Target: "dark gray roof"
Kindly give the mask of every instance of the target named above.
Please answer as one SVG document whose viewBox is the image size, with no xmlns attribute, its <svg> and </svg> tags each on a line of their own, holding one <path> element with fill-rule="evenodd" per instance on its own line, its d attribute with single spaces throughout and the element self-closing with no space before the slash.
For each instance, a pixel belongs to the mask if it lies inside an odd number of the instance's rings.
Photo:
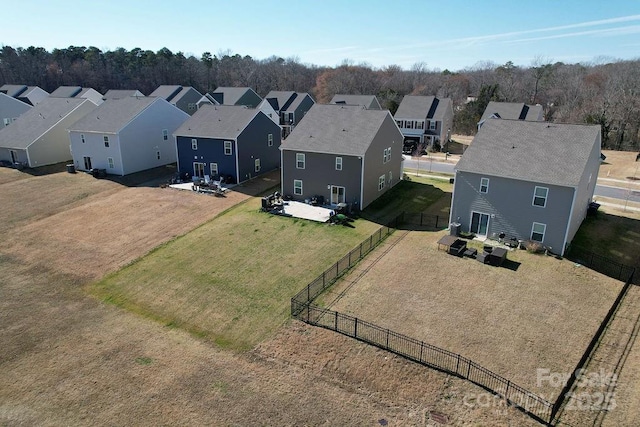
<svg viewBox="0 0 640 427">
<path fill-rule="evenodd" d="M 498 119 L 488 119 L 480 129 L 456 166 L 456 170 L 480 174 L 562 186 L 576 186 L 579 182 L 588 160 L 591 151 L 597 142 L 600 131 L 600 125 L 581 125 Z"/>
<path fill-rule="evenodd" d="M 82 87 L 78 86 L 60 86 L 49 95 L 52 97 L 71 98 L 77 95 L 82 91 Z"/>
<path fill-rule="evenodd" d="M 538 117 L 541 117 L 542 113 L 542 105 L 529 105 L 522 103 L 502 102 L 490 101 L 485 110 L 480 120 L 481 122 L 495 114 L 501 119 L 517 120 L 538 121 Z"/>
<path fill-rule="evenodd" d="M 173 133 L 177 136 L 195 137 L 225 139 L 235 139 L 253 119 L 258 114 L 264 114 L 260 111 L 242 106 L 214 105 L 204 104 L 187 120 Z"/>
<path fill-rule="evenodd" d="M 12 97 L 16 97 L 28 89 L 26 85 L 17 85 L 5 84 L 0 87 L 0 92 L 7 94 L 7 95 Z"/>
<path fill-rule="evenodd" d="M 127 97 L 145 96 L 139 91 L 134 89 L 128 90 L 113 90 L 113 89 L 106 92 L 103 97 L 105 99 L 119 99 Z"/>
<path fill-rule="evenodd" d="M 271 91 L 263 98 L 266 99 L 277 112 L 282 111 L 296 93 L 297 92 L 291 91 Z"/>
<path fill-rule="evenodd" d="M 329 103 L 332 104 L 357 105 L 373 109 L 379 109 L 381 108 L 376 96 L 374 95 L 356 95 L 340 94 L 336 94 Z"/>
<path fill-rule="evenodd" d="M 313 100 L 308 93 L 303 93 L 297 92 L 295 97 L 289 104 L 286 108 L 287 111 L 294 111 L 302 102 L 307 96 L 313 101 Z M 315 104 L 315 100 L 313 103 Z"/>
<path fill-rule="evenodd" d="M 396 118 L 406 119 L 421 120 L 427 119 L 442 120 L 447 110 L 452 107 L 452 102 L 450 98 L 437 98 L 434 96 L 420 96 L 406 95 L 401 102 L 395 115 Z"/>
<path fill-rule="evenodd" d="M 242 96 L 243 96 L 250 91 L 255 93 L 251 88 L 247 87 L 219 87 L 211 94 L 219 101 L 216 95 L 222 94 L 222 105 L 236 105 Z"/>
<path fill-rule="evenodd" d="M 136 116 L 146 109 L 153 103 L 158 101 L 165 102 L 162 98 L 154 97 L 133 97 L 129 96 L 121 99 L 108 99 L 98 107 L 69 127 L 69 130 L 74 131 L 116 133 L 120 130 Z"/>
<path fill-rule="evenodd" d="M 190 86 L 186 87 L 182 87 L 182 88 L 171 100 L 172 103 L 176 104 L 187 94 L 191 91 L 195 92 L 198 96 L 202 97 L 202 94 L 201 94 L 194 88 Z"/>
<path fill-rule="evenodd" d="M 361 106 L 337 105 L 315 104 L 307 113 L 304 119 L 291 133 L 281 146 L 283 150 L 295 150 L 322 153 L 361 156 L 365 154 L 373 139 L 387 117 L 392 118 L 387 110 L 372 110 L 366 109 Z"/>
<path fill-rule="evenodd" d="M 70 98 L 47 98 L 18 117 L 18 119 L 10 125 L 0 130 L 0 147 L 13 148 L 18 148 L 22 149 L 26 148 L 80 105 L 86 101 L 94 105 L 90 100 Z"/>
<path fill-rule="evenodd" d="M 153 97 L 161 97 L 168 101 L 175 97 L 183 88 L 179 85 L 161 85 L 148 96 Z"/>
</svg>

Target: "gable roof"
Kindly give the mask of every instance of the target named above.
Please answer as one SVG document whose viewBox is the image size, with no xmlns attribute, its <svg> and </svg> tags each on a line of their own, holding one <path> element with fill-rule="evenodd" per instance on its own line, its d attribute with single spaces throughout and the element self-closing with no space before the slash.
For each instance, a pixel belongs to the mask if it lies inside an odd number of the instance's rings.
<svg viewBox="0 0 640 427">
<path fill-rule="evenodd" d="M 82 87 L 78 86 L 60 86 L 50 94 L 51 97 L 55 97 L 70 98 L 74 97 L 82 91 Z"/>
<path fill-rule="evenodd" d="M 335 104 L 352 105 L 363 106 L 367 108 L 376 109 L 380 109 L 381 107 L 375 95 L 357 95 L 339 94 L 335 94 L 329 104 Z"/>
<path fill-rule="evenodd" d="M 423 120 L 427 119 L 442 120 L 444 117 L 447 111 L 452 105 L 452 100 L 449 98 L 438 98 L 434 96 L 422 96 L 406 95 L 401 102 L 394 117 L 405 119 Z"/>
<path fill-rule="evenodd" d="M 88 102 L 95 106 L 91 101 L 83 99 L 67 98 L 47 98 L 18 117 L 18 119 L 10 125 L 0 130 L 0 147 L 15 148 L 26 148 L 47 131 L 84 102 Z"/>
<path fill-rule="evenodd" d="M 460 171 L 562 186 L 577 186 L 584 171 L 590 154 L 600 135 L 600 126 L 549 123 L 545 122 L 496 119 L 488 119 L 480 129 L 454 169 Z"/>
<path fill-rule="evenodd" d="M 69 127 L 70 131 L 102 132 L 105 133 L 116 133 L 120 130 L 135 117 L 147 108 L 153 103 L 163 99 L 156 97 L 130 97 L 120 98 L 122 99 L 108 99 L 98 107 Z"/>
<path fill-rule="evenodd" d="M 263 98 L 268 101 L 275 111 L 284 111 L 287 105 L 291 100 L 291 98 L 297 93 L 293 91 L 271 91 Z"/>
<path fill-rule="evenodd" d="M 361 106 L 315 104 L 307 113 L 304 120 L 297 126 L 293 130 L 281 146 L 283 150 L 297 150 L 309 152 L 344 155 L 361 156 L 365 154 L 369 146 L 387 117 L 391 118 L 388 110 L 372 110 L 366 109 Z"/>
<path fill-rule="evenodd" d="M 211 95 L 219 102 L 223 105 L 236 105 L 243 96 L 248 92 L 253 92 L 259 99 L 260 97 L 249 87 L 218 87 Z"/>
<path fill-rule="evenodd" d="M 15 118 L 16 111 L 20 111 L 24 112 L 32 108 L 32 105 L 24 102 L 16 98 L 11 97 L 1 92 L 0 93 L 0 119 L 5 118 Z M 11 117 L 4 114 L 11 113 Z M 0 128 L 4 125 L 0 122 Z M 5 111 L 5 106 L 7 111 Z"/>
<path fill-rule="evenodd" d="M 0 92 L 12 97 L 16 97 L 23 93 L 23 92 L 27 90 L 27 86 L 25 85 L 17 85 L 5 84 L 0 87 Z"/>
<path fill-rule="evenodd" d="M 103 97 L 105 99 L 119 99 L 127 97 L 143 97 L 144 95 L 139 91 L 134 89 L 128 90 L 115 90 L 111 89 L 106 92 Z"/>
<path fill-rule="evenodd" d="M 148 96 L 153 97 L 161 97 L 168 101 L 175 97 L 183 88 L 179 85 L 161 85 Z"/>
<path fill-rule="evenodd" d="M 502 102 L 490 101 L 485 110 L 479 122 L 481 122 L 489 118 L 495 114 L 499 118 L 513 120 L 517 120 L 538 121 L 538 117 L 542 116 L 542 105 L 529 105 L 522 103 Z"/>
<path fill-rule="evenodd" d="M 236 139 L 244 129 L 253 119 L 258 114 L 263 114 L 260 110 L 250 109 L 244 106 L 214 105 L 204 104 L 187 120 L 173 133 L 177 136 L 228 139 Z"/>
</svg>

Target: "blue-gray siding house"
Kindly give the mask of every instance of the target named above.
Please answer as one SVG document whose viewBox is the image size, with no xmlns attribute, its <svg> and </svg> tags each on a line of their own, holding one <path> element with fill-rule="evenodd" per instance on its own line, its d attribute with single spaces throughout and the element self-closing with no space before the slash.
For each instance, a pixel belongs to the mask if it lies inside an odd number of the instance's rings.
<svg viewBox="0 0 640 427">
<path fill-rule="evenodd" d="M 12 123 L 22 114 L 30 110 L 32 106 L 17 99 L 4 94 L 0 92 L 0 129 L 4 127 L 8 126 Z"/>
<path fill-rule="evenodd" d="M 359 105 L 364 107 L 368 109 L 375 109 L 380 110 L 382 108 L 376 96 L 374 95 L 361 95 L 341 94 L 337 94 L 333 96 L 329 104 L 350 105 Z"/>
<path fill-rule="evenodd" d="M 283 139 L 287 137 L 314 104 L 316 103 L 309 94 L 291 91 L 271 91 L 265 97 L 258 108 L 262 110 L 268 115 L 272 114 L 272 119 L 281 126 Z"/>
<path fill-rule="evenodd" d="M 227 105 L 246 106 L 251 108 L 255 108 L 261 103 L 262 99 L 254 90 L 248 87 L 219 87 L 209 95 L 220 105 Z"/>
<path fill-rule="evenodd" d="M 487 119 L 457 165 L 451 207 L 450 221 L 460 223 L 462 231 L 469 231 L 481 236 L 498 236 L 502 233 L 509 237 L 539 242 L 552 252 L 562 255 L 573 238 L 585 216 L 593 196 L 600 164 L 601 133 L 599 125 L 577 125 L 515 120 Z"/>
<path fill-rule="evenodd" d="M 194 114 L 198 107 L 198 102 L 202 99 L 203 95 L 191 86 L 186 87 L 178 85 L 161 85 L 148 96 L 153 97 L 161 97 L 163 98 L 173 105 L 190 115 Z"/>
<path fill-rule="evenodd" d="M 242 182 L 269 171 L 276 169 L 280 166 L 280 127 L 261 111 L 240 106 L 212 105 L 202 105 L 192 117 L 182 124 L 174 133 L 177 149 L 178 169 L 181 174 L 202 177 L 206 175 L 213 177 L 222 176 L 226 182 L 237 183 Z"/>
<path fill-rule="evenodd" d="M 334 204 L 345 203 L 355 209 L 363 209 L 398 183 L 402 175 L 402 135 L 389 111 L 385 110 L 369 110 L 359 106 L 315 104 L 307 113 L 304 120 L 296 127 L 282 145 L 281 189 L 283 194 L 299 201 L 322 198 L 327 203 Z"/>
</svg>

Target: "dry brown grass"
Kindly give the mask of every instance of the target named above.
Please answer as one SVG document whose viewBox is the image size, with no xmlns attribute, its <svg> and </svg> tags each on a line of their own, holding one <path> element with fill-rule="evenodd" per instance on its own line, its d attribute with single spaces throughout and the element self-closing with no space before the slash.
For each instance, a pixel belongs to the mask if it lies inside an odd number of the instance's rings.
<svg viewBox="0 0 640 427">
<path fill-rule="evenodd" d="M 424 368 L 339 335 L 291 322 L 274 338 L 248 353 L 240 355 L 219 349 L 180 330 L 170 328 L 87 297 L 82 290 L 87 282 L 138 258 L 162 242 L 186 231 L 247 195 L 238 193 L 222 199 L 158 188 L 127 188 L 109 181 L 97 181 L 85 175 L 9 176 L 0 168 L 0 197 L 4 226 L 0 260 L 0 425 L 377 425 L 383 418 L 393 425 L 426 425 L 431 410 L 446 414 L 454 425 L 536 425 L 530 419 L 513 409 L 492 405 L 485 407 L 465 405 L 463 398 L 485 393 L 473 385 Z M 266 180 L 256 187 L 268 188 L 275 182 Z M 243 188 L 247 193 L 261 190 Z"/>
<path fill-rule="evenodd" d="M 638 153 L 634 152 L 603 150 L 602 153 L 606 156 L 606 160 L 600 166 L 599 177 L 626 180 L 635 178 L 640 181 L 640 169 L 638 169 L 640 162 L 636 162 L 635 160 Z"/>
<path fill-rule="evenodd" d="M 332 308 L 462 355 L 549 400 L 555 399 L 560 389 L 537 386 L 536 372 L 538 368 L 565 373 L 573 369 L 623 284 L 570 262 L 543 255 L 533 255 L 521 250 L 508 252 L 509 265 L 517 270 L 492 267 L 467 258 L 458 258 L 437 250 L 436 242 L 444 233 L 411 232 L 354 284 L 346 277 L 342 285 L 324 299 L 327 303 L 347 286 L 352 287 Z M 353 278 L 361 272 L 354 271 Z"/>
</svg>

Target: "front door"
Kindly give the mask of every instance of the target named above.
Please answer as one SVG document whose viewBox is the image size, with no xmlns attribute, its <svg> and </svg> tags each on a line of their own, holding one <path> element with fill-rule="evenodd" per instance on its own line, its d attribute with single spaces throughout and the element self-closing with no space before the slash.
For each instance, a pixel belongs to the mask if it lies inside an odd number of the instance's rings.
<svg viewBox="0 0 640 427">
<path fill-rule="evenodd" d="M 92 169 L 91 158 L 87 156 L 85 156 L 84 159 L 84 166 L 85 170 L 90 170 Z"/>
<path fill-rule="evenodd" d="M 193 177 L 204 178 L 205 172 L 204 174 L 205 163 L 195 162 L 193 164 L 193 171 L 194 169 Z"/>
<path fill-rule="evenodd" d="M 331 186 L 331 204 L 345 203 L 345 189 L 344 187 L 336 186 Z"/>
<path fill-rule="evenodd" d="M 489 216 L 490 215 L 477 212 L 472 212 L 472 215 L 470 231 L 480 236 L 485 236 L 487 235 Z"/>
</svg>

